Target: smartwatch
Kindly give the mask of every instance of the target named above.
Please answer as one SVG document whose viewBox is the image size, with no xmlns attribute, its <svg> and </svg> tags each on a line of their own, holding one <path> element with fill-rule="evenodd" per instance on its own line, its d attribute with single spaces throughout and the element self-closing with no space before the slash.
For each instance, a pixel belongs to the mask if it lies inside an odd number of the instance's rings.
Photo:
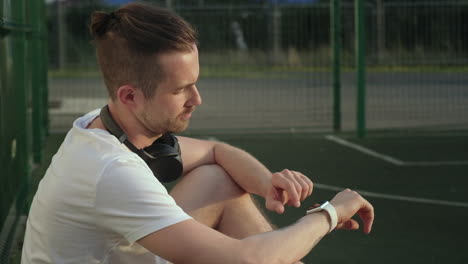
<svg viewBox="0 0 468 264">
<path fill-rule="evenodd" d="M 335 209 L 332 204 L 327 201 L 323 203 L 318 207 L 307 210 L 306 215 L 312 214 L 313 213 L 320 212 L 324 211 L 327 212 L 330 218 L 330 225 L 329 234 L 337 225 L 338 217 Z"/>
</svg>

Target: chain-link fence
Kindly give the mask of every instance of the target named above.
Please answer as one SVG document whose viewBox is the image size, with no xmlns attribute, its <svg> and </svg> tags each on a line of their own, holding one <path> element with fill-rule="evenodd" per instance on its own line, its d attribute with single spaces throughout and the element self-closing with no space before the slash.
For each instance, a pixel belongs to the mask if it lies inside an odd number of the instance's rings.
<svg viewBox="0 0 468 264">
<path fill-rule="evenodd" d="M 205 102 L 194 115 L 191 126 L 192 130 L 210 129 L 232 131 L 267 130 L 332 130 L 333 103 L 331 50 L 330 3 L 326 1 L 310 4 L 284 4 L 262 1 L 242 2 L 242 4 L 215 5 L 197 1 L 190 5 L 174 0 L 172 8 L 197 27 L 200 37 L 201 78 L 198 86 Z M 367 105 L 367 128 L 450 128 L 468 125 L 468 102 L 467 74 L 468 70 L 468 4 L 460 1 L 366 1 Z M 109 10 L 115 8 L 100 1 L 87 0 L 56 3 L 49 6 L 50 43 L 49 47 L 51 76 L 50 99 L 53 103 L 51 127 L 67 129 L 74 118 L 86 111 L 106 103 L 106 94 L 95 63 L 94 54 L 87 32 L 90 11 L 97 9 Z M 344 130 L 354 129 L 356 108 L 354 71 L 355 39 L 353 1 L 342 1 L 341 11 L 342 45 L 342 126 Z M 158 1 L 163 5 L 169 1 Z"/>
<path fill-rule="evenodd" d="M 369 5 L 367 11 L 368 16 L 367 27 L 368 62 L 369 76 L 367 83 L 368 88 L 367 98 L 368 128 L 410 128 L 427 127 L 437 129 L 451 129 L 468 126 L 468 2 L 456 1 L 406 1 L 401 3 L 390 2 L 379 5 Z"/>
</svg>

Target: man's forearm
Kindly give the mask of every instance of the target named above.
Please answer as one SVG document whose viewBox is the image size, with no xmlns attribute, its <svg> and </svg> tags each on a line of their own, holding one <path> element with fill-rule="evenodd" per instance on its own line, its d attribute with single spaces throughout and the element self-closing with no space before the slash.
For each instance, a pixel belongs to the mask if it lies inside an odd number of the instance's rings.
<svg viewBox="0 0 468 264">
<path fill-rule="evenodd" d="M 217 143 L 214 148 L 214 154 L 216 162 L 230 175 L 237 184 L 247 192 L 256 194 L 261 196 L 265 196 L 271 184 L 271 172 L 261 163 L 250 154 L 238 148 L 222 143 Z"/>
<path fill-rule="evenodd" d="M 242 241 L 249 252 L 247 254 L 253 256 L 254 263 L 293 263 L 303 258 L 327 233 L 330 227 L 328 216 L 324 213 L 315 213 L 302 218 L 295 224 L 286 228 L 253 236 L 246 238 Z"/>
</svg>

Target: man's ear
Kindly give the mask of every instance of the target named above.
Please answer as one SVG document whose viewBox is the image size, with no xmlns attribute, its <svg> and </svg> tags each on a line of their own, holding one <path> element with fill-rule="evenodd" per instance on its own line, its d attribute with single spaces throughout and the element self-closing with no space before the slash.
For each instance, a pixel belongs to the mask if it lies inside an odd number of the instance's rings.
<svg viewBox="0 0 468 264">
<path fill-rule="evenodd" d="M 118 101 L 122 104 L 131 107 L 135 106 L 138 102 L 140 96 L 141 91 L 137 89 L 131 85 L 122 85 L 124 86 L 120 86 L 116 92 L 116 94 Z"/>
</svg>

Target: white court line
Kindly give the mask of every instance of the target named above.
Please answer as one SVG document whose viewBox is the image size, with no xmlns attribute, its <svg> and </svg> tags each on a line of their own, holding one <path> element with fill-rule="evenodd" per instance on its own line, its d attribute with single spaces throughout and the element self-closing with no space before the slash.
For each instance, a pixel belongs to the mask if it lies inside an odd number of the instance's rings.
<svg viewBox="0 0 468 264">
<path fill-rule="evenodd" d="M 468 161 L 428 161 L 430 162 L 424 161 L 420 161 L 422 162 L 404 162 L 403 166 L 431 166 L 450 165 L 468 165 Z"/>
<path fill-rule="evenodd" d="M 396 200 L 409 202 L 429 204 L 436 205 L 441 205 L 457 207 L 463 207 L 468 208 L 468 203 L 442 200 L 430 199 L 414 197 L 395 195 L 372 192 L 360 190 L 354 190 L 363 196 L 366 197 L 366 196 L 371 197 L 387 199 L 392 200 Z M 345 188 L 336 186 L 317 183 L 314 183 L 314 188 L 322 189 L 324 190 L 341 191 L 347 188 Z"/>
<path fill-rule="evenodd" d="M 332 135 L 328 135 L 324 137 L 329 140 L 344 146 L 352 148 L 366 154 L 385 161 L 398 166 L 430 166 L 453 165 L 468 165 L 468 161 L 430 161 L 410 162 L 402 161 L 393 157 L 383 154 L 377 152 L 365 147 L 356 144 Z"/>
<path fill-rule="evenodd" d="M 372 150 L 353 143 L 340 138 L 332 135 L 328 135 L 324 137 L 329 140 L 345 146 L 348 147 L 352 148 L 359 151 L 374 157 L 388 162 L 395 165 L 399 166 L 403 166 L 404 162 L 400 160 L 394 158 L 387 155 L 381 154 L 377 152 Z"/>
</svg>

